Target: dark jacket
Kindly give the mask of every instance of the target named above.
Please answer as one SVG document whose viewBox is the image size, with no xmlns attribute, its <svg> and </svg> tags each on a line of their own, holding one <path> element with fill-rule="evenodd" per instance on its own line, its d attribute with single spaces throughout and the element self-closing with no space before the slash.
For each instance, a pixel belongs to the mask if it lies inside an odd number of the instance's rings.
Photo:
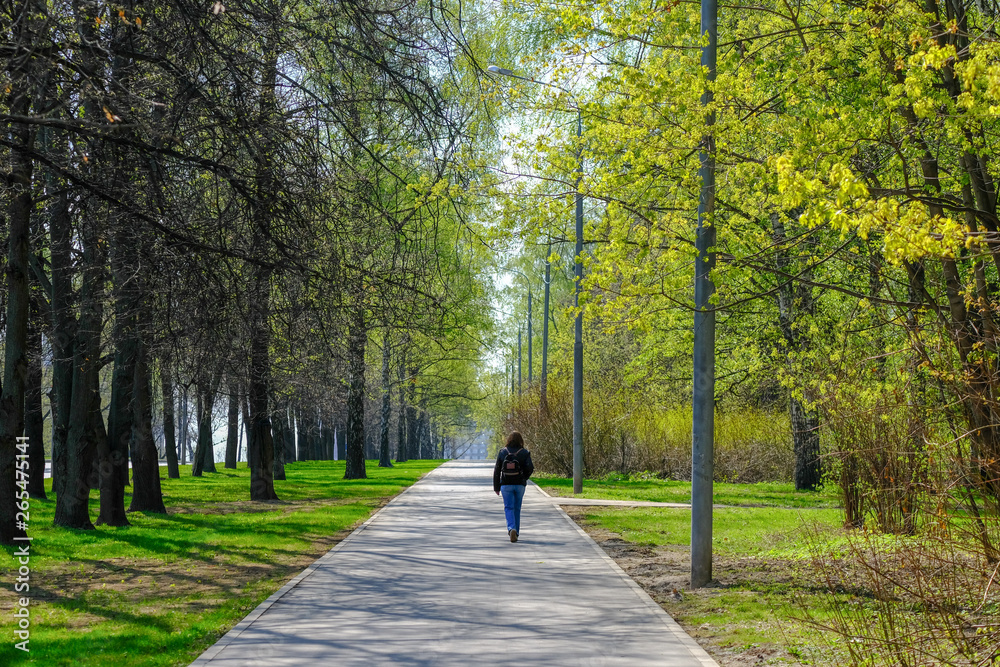
<svg viewBox="0 0 1000 667">
<path fill-rule="evenodd" d="M 527 480 L 533 472 L 534 468 L 529 451 L 522 447 L 512 451 L 521 464 L 522 470 L 521 480 L 512 482 L 504 481 L 505 484 L 519 484 L 526 487 Z M 498 454 L 493 475 L 493 486 L 496 493 L 500 493 L 501 481 L 501 471 L 502 465 L 508 453 L 508 449 L 505 446 Z"/>
</svg>

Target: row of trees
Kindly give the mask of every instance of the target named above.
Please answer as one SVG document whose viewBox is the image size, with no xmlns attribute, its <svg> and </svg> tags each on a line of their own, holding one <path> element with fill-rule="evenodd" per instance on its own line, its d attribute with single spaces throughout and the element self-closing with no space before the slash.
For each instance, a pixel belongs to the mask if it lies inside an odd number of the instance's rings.
<svg viewBox="0 0 1000 667">
<path fill-rule="evenodd" d="M 179 478 L 179 465 L 191 464 L 191 475 L 196 476 L 217 471 L 217 446 L 224 445 L 224 468 L 236 469 L 238 463 L 247 461 L 244 444 L 248 440 L 250 423 L 247 396 L 236 387 L 218 387 L 215 396 L 205 396 L 197 386 L 184 385 L 179 393 L 167 373 L 163 370 L 162 401 L 154 400 L 153 430 L 160 459 L 165 461 L 168 477 Z M 440 391 L 418 393 L 405 371 L 402 379 L 378 377 L 370 360 L 366 385 L 373 388 L 365 398 L 363 458 L 379 460 L 379 466 L 392 467 L 392 461 L 441 457 L 455 442 L 455 432 L 470 424 L 466 406 L 444 405 Z M 271 420 L 272 439 L 275 444 L 272 471 L 275 480 L 285 480 L 285 463 L 315 460 L 335 460 L 343 457 L 346 450 L 346 407 L 343 396 L 309 397 L 307 403 L 275 394 L 271 398 L 274 404 Z M 220 422 L 225 424 L 225 441 L 217 442 Z M 46 497 L 43 485 L 34 497 Z M 426 407 L 432 398 L 434 402 L 434 414 Z M 197 395 L 192 406 L 189 388 Z M 42 476 L 33 474 L 30 481 L 37 482 Z M 417 378 L 420 371 L 410 369 Z"/>
<path fill-rule="evenodd" d="M 365 399 L 375 395 L 380 403 L 379 464 L 390 465 L 389 421 L 395 401 L 400 442 L 416 443 L 434 413 L 440 425 L 466 421 L 480 347 L 489 335 L 487 285 L 477 276 L 486 255 L 468 218 L 461 183 L 471 175 L 456 168 L 461 140 L 485 137 L 486 128 L 473 122 L 479 101 L 466 99 L 467 47 L 460 30 L 476 34 L 449 3 L 419 0 L 328 3 L 305 0 L 259 0 L 232 6 L 175 0 L 163 3 L 26 0 L 3 5 L 0 49 L 6 66 L 0 78 L 3 232 L 7 247 L 3 298 L 4 368 L 0 414 L 0 543 L 15 537 L 16 437 L 27 434 L 31 449 L 31 493 L 43 493 L 42 377 L 50 379 L 52 473 L 57 525 L 91 529 L 90 489 L 100 487 L 99 524 L 126 525 L 124 493 L 132 469 L 132 510 L 164 511 L 152 424 L 154 396 L 161 393 L 169 474 L 176 474 L 173 395 L 191 390 L 199 428 L 193 474 L 212 464 L 212 414 L 227 397 L 230 432 L 240 411 L 247 424 L 252 500 L 273 500 L 293 425 L 302 428 L 308 456 L 321 456 L 339 422 L 344 432 L 348 478 L 364 477 Z M 102 392 L 102 377 L 110 377 L 110 392 Z M 398 446 L 400 458 L 417 454 Z"/>
</svg>

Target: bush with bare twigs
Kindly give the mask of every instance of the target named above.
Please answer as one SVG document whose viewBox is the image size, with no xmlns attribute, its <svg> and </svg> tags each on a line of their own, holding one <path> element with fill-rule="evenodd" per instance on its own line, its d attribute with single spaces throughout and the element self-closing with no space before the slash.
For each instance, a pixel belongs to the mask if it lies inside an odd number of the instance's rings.
<svg viewBox="0 0 1000 667">
<path fill-rule="evenodd" d="M 650 406 L 639 401 L 629 402 L 619 397 L 588 392 L 585 403 L 584 422 L 585 475 L 599 476 L 611 473 L 633 474 L 648 471 L 662 478 L 689 480 L 691 473 L 691 416 L 689 407 Z M 747 409 L 718 412 L 716 431 L 716 480 L 732 482 L 785 481 L 791 479 L 794 459 L 787 415 Z M 549 387 L 546 412 L 541 411 L 537 386 L 507 399 L 498 433 L 520 430 L 532 450 L 534 461 L 540 471 L 570 476 L 572 472 L 572 387 L 553 382 Z"/>
</svg>

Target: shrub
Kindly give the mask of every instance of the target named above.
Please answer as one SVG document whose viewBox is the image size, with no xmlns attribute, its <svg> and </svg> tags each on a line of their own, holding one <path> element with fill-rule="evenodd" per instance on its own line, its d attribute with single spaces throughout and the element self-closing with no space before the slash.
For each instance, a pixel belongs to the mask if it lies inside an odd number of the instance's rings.
<svg viewBox="0 0 1000 667">
<path fill-rule="evenodd" d="M 663 478 L 689 480 L 691 476 L 691 442 L 692 420 L 690 407 L 676 406 L 666 407 L 628 404 L 619 398 L 588 391 L 585 397 L 584 426 L 584 457 L 585 475 L 593 477 L 611 473 L 632 474 L 649 471 Z M 731 482 L 783 481 L 791 479 L 794 463 L 789 423 L 786 415 L 745 408 L 717 412 L 715 447 L 715 480 Z M 499 432 L 521 431 L 531 449 L 536 467 L 541 471 L 567 476 L 572 475 L 572 388 L 559 382 L 549 386 L 546 413 L 540 410 L 537 386 L 503 405 L 504 415 Z"/>
<path fill-rule="evenodd" d="M 928 466 L 926 425 L 918 415 L 918 410 L 909 404 L 905 387 L 882 387 L 880 391 L 842 391 L 825 398 L 823 402 L 828 453 L 828 475 L 838 484 L 845 513 L 845 526 L 858 527 L 869 523 L 880 532 L 913 534 L 916 530 L 919 509 L 928 489 Z"/>
<path fill-rule="evenodd" d="M 926 665 L 993 665 L 1000 654 L 1000 593 L 997 589 L 998 566 L 958 524 L 916 537 L 889 536 L 866 530 L 848 532 L 848 548 L 839 554 L 817 553 L 814 559 L 821 581 L 832 594 L 827 598 L 830 613 L 822 623 L 810 618 L 817 625 L 842 637 L 852 664 L 870 667 L 922 667 Z"/>
</svg>

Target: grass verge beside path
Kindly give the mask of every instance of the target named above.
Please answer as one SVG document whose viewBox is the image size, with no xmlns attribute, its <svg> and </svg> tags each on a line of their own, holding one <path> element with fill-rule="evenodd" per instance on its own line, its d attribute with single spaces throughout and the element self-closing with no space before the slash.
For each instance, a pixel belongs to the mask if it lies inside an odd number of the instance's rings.
<svg viewBox="0 0 1000 667">
<path fill-rule="evenodd" d="M 809 664 L 823 667 L 844 664 L 846 655 L 838 648 L 837 639 L 824 635 L 803 620 L 807 614 L 820 623 L 830 617 L 829 593 L 816 576 L 812 555 L 817 547 L 834 549 L 845 541 L 840 510 L 824 507 L 836 501 L 821 494 L 796 494 L 790 485 L 770 484 L 719 485 L 726 499 L 717 502 L 738 506 L 714 510 L 713 548 L 713 584 L 695 591 L 688 590 L 690 577 L 690 510 L 673 508 L 608 508 L 568 506 L 564 508 L 624 570 L 724 667 Z M 583 497 L 678 502 L 689 501 L 690 484 L 644 480 L 632 482 L 620 480 L 585 480 Z M 571 489 L 571 479 L 545 478 L 536 481 L 549 492 Z M 791 507 L 767 506 L 786 499 Z"/>
<path fill-rule="evenodd" d="M 329 549 L 386 502 L 443 461 L 411 461 L 383 470 L 372 460 L 367 465 L 368 480 L 343 480 L 344 462 L 300 462 L 286 465 L 287 480 L 274 482 L 280 501 L 271 503 L 249 502 L 249 470 L 245 467 L 206 474 L 202 479 L 190 477 L 190 466 L 182 466 L 180 480 L 162 479 L 167 515 L 129 513 L 130 527 L 77 531 L 52 527 L 54 501 L 31 500 L 31 651 L 27 654 L 12 648 L 15 564 L 10 547 L 0 571 L 6 583 L 0 588 L 0 608 L 8 612 L 0 627 L 7 639 L 0 643 L 0 664 L 79 665 L 140 665 L 163 666 L 188 664 L 273 592 Z M 97 491 L 93 492 L 92 519 L 96 519 Z"/>
<path fill-rule="evenodd" d="M 585 480 L 582 493 L 574 496 L 572 492 L 572 479 L 541 474 L 532 476 L 532 480 L 551 495 L 595 499 L 627 500 L 682 503 L 691 503 L 691 482 L 659 479 L 655 477 L 612 475 L 603 478 Z M 716 482 L 713 486 L 715 504 L 753 507 L 836 508 L 841 503 L 835 491 L 803 492 L 796 491 L 791 483 L 732 484 Z"/>
</svg>

